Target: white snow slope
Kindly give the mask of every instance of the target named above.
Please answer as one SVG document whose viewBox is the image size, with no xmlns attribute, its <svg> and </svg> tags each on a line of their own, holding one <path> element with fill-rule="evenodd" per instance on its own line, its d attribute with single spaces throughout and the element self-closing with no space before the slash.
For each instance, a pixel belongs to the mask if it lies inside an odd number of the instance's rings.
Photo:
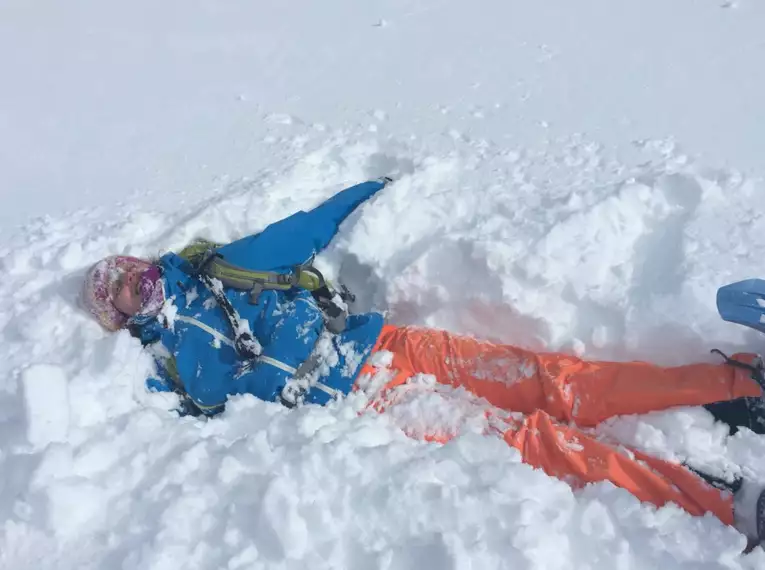
<svg viewBox="0 0 765 570">
<path fill-rule="evenodd" d="M 709 359 L 708 348 L 762 350 L 761 336 L 719 320 L 714 307 L 715 290 L 731 280 L 760 275 L 765 255 L 765 110 L 765 5 L 750 0 L 480 2 L 387 0 L 269 3 L 223 2 L 109 3 L 0 0 L 0 195 L 3 199 L 0 302 L 0 569 L 258 569 L 664 569 L 763 568 L 765 552 L 741 556 L 744 538 L 712 517 L 692 518 L 673 505 L 657 509 L 606 483 L 577 491 L 521 463 L 517 452 L 500 442 L 468 432 L 445 446 L 411 440 L 384 415 L 360 414 L 362 395 L 327 408 L 286 409 L 242 395 L 211 422 L 175 416 L 173 397 L 145 392 L 151 360 L 127 333 L 107 335 L 78 308 L 77 296 L 84 269 L 106 253 L 149 255 L 180 247 L 195 235 L 225 241 L 251 233 L 352 183 L 389 173 L 398 180 L 349 218 L 320 263 L 358 293 L 357 310 L 386 309 L 390 322 L 423 324 L 530 347 L 568 350 L 599 358 L 643 358 L 671 364 Z M 765 480 L 765 439 L 746 432 L 731 438 L 701 409 L 684 409 L 608 421 L 600 435 L 719 473 Z"/>
</svg>

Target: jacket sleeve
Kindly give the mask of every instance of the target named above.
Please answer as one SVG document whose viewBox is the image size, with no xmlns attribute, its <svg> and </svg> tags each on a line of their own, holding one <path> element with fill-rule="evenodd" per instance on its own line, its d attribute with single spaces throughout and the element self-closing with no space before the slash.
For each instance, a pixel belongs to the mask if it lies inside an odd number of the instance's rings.
<svg viewBox="0 0 765 570">
<path fill-rule="evenodd" d="M 358 206 L 378 192 L 388 183 L 388 178 L 362 183 L 343 190 L 309 212 L 301 211 L 268 226 L 260 233 L 242 238 L 218 249 L 218 253 L 230 263 L 244 267 L 271 270 L 282 268 L 290 268 L 307 262 L 317 253 L 326 248 L 337 232 L 340 225 Z"/>
<path fill-rule="evenodd" d="M 277 401 L 286 382 L 293 377 L 297 369 L 310 355 L 323 328 L 323 315 L 308 291 L 301 291 L 292 302 L 282 304 L 279 309 L 280 315 L 267 339 L 262 339 L 263 351 L 259 358 L 252 361 L 241 361 L 223 368 L 217 363 L 204 361 L 199 356 L 182 368 L 179 364 L 179 374 L 188 395 L 205 414 L 212 415 L 222 410 L 228 395 L 248 393 L 267 401 Z M 199 347 L 188 347 L 199 355 L 211 353 Z"/>
<path fill-rule="evenodd" d="M 342 222 L 361 204 L 370 198 L 387 185 L 390 179 L 383 178 L 378 180 L 368 181 L 348 188 L 338 193 L 307 213 L 303 223 L 314 229 L 313 236 L 314 250 L 318 252 L 326 248 L 337 232 Z"/>
</svg>

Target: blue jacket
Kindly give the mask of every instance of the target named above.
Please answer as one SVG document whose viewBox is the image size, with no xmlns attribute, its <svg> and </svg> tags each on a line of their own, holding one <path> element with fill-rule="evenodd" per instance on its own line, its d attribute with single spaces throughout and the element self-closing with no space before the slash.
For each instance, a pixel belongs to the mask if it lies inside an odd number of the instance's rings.
<svg viewBox="0 0 765 570">
<path fill-rule="evenodd" d="M 165 364 L 173 357 L 181 387 L 203 412 L 211 414 L 221 411 L 228 395 L 248 393 L 267 401 L 278 401 L 283 388 L 313 352 L 318 358 L 305 402 L 323 404 L 350 391 L 362 365 L 371 351 L 383 327 L 383 316 L 377 312 L 349 316 L 345 332 L 331 336 L 324 330 L 322 313 L 309 292 L 299 289 L 288 292 L 263 291 L 254 305 L 250 303 L 248 292 L 228 289 L 224 292 L 262 347 L 262 354 L 254 361 L 240 361 L 233 347 L 233 334 L 227 319 L 210 292 L 192 275 L 188 262 L 171 252 L 160 259 L 167 302 L 160 316 L 138 324 L 142 341 L 154 344 L 154 351 Z M 286 272 L 310 259 L 328 245 L 342 222 L 355 208 L 384 187 L 386 181 L 369 181 L 344 190 L 309 212 L 302 211 L 269 226 L 261 232 L 222 247 L 218 251 L 230 263 L 255 269 Z M 153 382 L 150 387 L 161 389 L 162 383 Z M 171 381 L 165 369 L 164 382 Z"/>
</svg>

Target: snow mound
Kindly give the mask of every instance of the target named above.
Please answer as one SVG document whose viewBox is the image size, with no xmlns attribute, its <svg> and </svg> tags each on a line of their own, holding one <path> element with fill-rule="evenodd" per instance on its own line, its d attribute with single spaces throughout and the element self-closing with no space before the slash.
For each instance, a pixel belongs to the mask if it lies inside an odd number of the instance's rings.
<svg viewBox="0 0 765 570">
<path fill-rule="evenodd" d="M 208 422 L 175 416 L 175 396 L 146 393 L 143 380 L 151 373 L 151 360 L 126 332 L 106 335 L 78 306 L 79 284 L 88 265 L 108 253 L 149 256 L 180 247 L 196 236 L 225 242 L 256 231 L 298 209 L 311 207 L 348 184 L 389 173 L 398 180 L 351 216 L 319 263 L 329 276 L 341 279 L 358 294 L 356 310 L 385 309 L 391 322 L 427 325 L 531 347 L 571 350 L 601 358 L 648 358 L 671 364 L 704 359 L 709 347 L 757 349 L 758 337 L 718 320 L 713 301 L 717 286 L 747 274 L 765 254 L 765 209 L 762 183 L 730 171 L 703 169 L 666 142 L 636 144 L 631 155 L 618 157 L 581 138 L 553 140 L 537 148 L 505 148 L 489 141 L 443 135 L 406 141 L 351 130 L 333 131 L 275 117 L 270 127 L 284 141 L 300 134 L 301 144 L 280 167 L 222 186 L 201 200 L 166 215 L 133 203 L 119 213 L 93 209 L 31 222 L 2 246 L 0 399 L 0 564 L 4 568 L 141 568 L 381 568 L 678 569 L 762 567 L 765 553 L 740 557 L 745 539 L 712 517 L 692 518 L 673 505 L 658 510 L 605 483 L 577 491 L 521 463 L 517 452 L 500 441 L 467 432 L 447 445 L 419 442 L 404 436 L 406 419 L 359 413 L 366 403 L 362 394 L 327 408 L 286 409 L 245 396 L 234 398 L 223 415 Z M 712 466 L 722 472 L 765 473 L 765 444 L 751 434 L 740 434 L 727 443 L 703 411 L 678 410 L 639 418 L 619 418 L 599 428 L 602 436 L 669 456 Z"/>
</svg>

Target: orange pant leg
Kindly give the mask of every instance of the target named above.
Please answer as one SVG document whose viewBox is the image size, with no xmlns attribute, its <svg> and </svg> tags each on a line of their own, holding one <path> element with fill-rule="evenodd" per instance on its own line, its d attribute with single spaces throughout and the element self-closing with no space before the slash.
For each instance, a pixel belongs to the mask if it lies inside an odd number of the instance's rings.
<svg viewBox="0 0 765 570">
<path fill-rule="evenodd" d="M 376 349 L 390 351 L 394 355 L 392 367 L 400 371 L 434 375 L 440 383 L 463 387 L 503 409 L 528 414 L 542 409 L 561 421 L 574 421 L 582 426 L 592 426 L 613 415 L 644 413 L 681 405 L 700 405 L 747 396 L 759 396 L 761 391 L 757 383 L 748 377 L 746 371 L 721 364 L 698 364 L 666 368 L 643 362 L 587 362 L 573 356 L 559 353 L 536 353 L 509 345 L 501 345 L 432 329 L 385 326 Z"/>
<path fill-rule="evenodd" d="M 639 499 L 660 506 L 672 501 L 693 515 L 702 515 L 709 511 L 729 526 L 733 524 L 733 499 L 731 494 L 720 491 L 683 466 L 660 460 L 637 452 L 619 448 L 597 441 L 574 427 L 558 424 L 546 413 L 538 411 L 526 417 L 520 425 L 510 427 L 504 434 L 504 439 L 511 445 L 519 450 L 525 463 L 542 469 L 549 475 L 571 482 L 572 477 L 580 485 L 600 481 L 608 481 L 628 491 Z"/>
<path fill-rule="evenodd" d="M 592 482 L 608 481 L 628 491 L 639 499 L 660 506 L 672 501 L 691 514 L 699 516 L 709 511 L 727 524 L 733 524 L 733 503 L 731 495 L 720 491 L 683 466 L 657 459 L 635 451 L 601 442 L 573 426 L 559 424 L 548 414 L 539 410 L 520 418 L 487 405 L 484 411 L 487 434 L 499 435 L 510 445 L 518 449 L 524 462 L 541 469 L 549 475 L 564 480 L 576 488 Z M 411 405 L 412 400 L 407 398 L 410 386 L 404 386 L 408 374 L 397 370 L 381 388 L 380 394 L 371 404 L 376 411 L 392 413 L 395 418 L 397 405 Z M 424 429 L 408 429 L 405 424 L 401 428 L 412 437 L 445 443 L 458 433 L 432 425 Z M 458 405 L 455 414 L 463 413 Z"/>
<path fill-rule="evenodd" d="M 608 410 L 622 410 L 625 406 L 614 396 L 607 394 L 605 404 L 580 399 L 579 410 L 573 404 L 589 390 L 604 392 L 603 386 L 591 383 L 592 372 L 599 366 L 610 372 L 603 377 L 629 399 L 629 381 L 654 383 L 664 379 L 681 388 L 681 398 L 714 398 L 737 397 L 740 389 L 749 394 L 754 391 L 745 377 L 735 377 L 730 367 L 700 365 L 681 367 L 679 376 L 662 376 L 667 370 L 640 363 L 627 363 L 629 374 L 620 376 L 612 373 L 622 365 L 611 363 L 588 363 L 565 355 L 549 354 L 538 355 L 515 347 L 492 344 L 433 330 L 386 326 L 374 350 L 392 351 L 394 370 L 374 406 L 379 411 L 396 405 L 395 390 L 414 373 L 433 374 L 441 383 L 464 387 L 500 408 L 527 414 L 523 421 L 501 416 L 487 407 L 487 417 L 493 417 L 490 430 L 501 435 L 507 443 L 519 450 L 525 463 L 544 470 L 547 474 L 577 485 L 607 480 L 628 491 L 639 499 L 660 506 L 672 501 L 694 516 L 710 512 L 727 524 L 733 524 L 733 500 L 731 495 L 715 488 L 683 466 L 654 458 L 638 452 L 600 442 L 573 426 L 559 424 L 541 408 L 556 409 L 565 420 L 582 412 L 582 403 L 592 419 L 606 417 Z M 697 397 L 691 383 L 698 373 L 712 394 Z M 665 387 L 660 384 L 656 390 L 658 402 L 677 401 L 671 393 L 665 398 Z M 434 432 L 424 438 L 444 442 L 451 436 Z M 636 371 L 645 372 L 636 377 L 629 376 Z"/>
</svg>

